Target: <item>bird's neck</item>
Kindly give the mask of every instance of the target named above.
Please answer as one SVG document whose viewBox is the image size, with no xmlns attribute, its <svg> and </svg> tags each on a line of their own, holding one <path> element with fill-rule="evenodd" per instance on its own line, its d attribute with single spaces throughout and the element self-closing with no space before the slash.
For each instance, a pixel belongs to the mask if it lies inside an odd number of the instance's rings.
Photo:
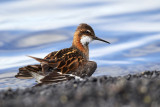
<svg viewBox="0 0 160 107">
<path fill-rule="evenodd" d="M 72 44 L 72 47 L 75 47 L 83 53 L 87 59 L 88 61 L 89 59 L 89 49 L 88 44 L 82 45 L 81 41 L 80 43 L 80 38 L 78 38 L 75 36 L 74 36 Z"/>
</svg>

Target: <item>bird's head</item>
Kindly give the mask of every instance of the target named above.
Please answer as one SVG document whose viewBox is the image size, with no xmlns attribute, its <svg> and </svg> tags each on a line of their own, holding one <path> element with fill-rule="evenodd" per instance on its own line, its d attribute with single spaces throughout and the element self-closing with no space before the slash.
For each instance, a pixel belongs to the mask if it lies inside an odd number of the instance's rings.
<svg viewBox="0 0 160 107">
<path fill-rule="evenodd" d="M 109 42 L 100 38 L 95 35 L 94 31 L 90 25 L 83 23 L 79 25 L 76 30 L 74 35 L 73 44 L 76 45 L 76 43 L 80 43 L 84 46 L 86 46 L 91 42 L 94 40 L 98 40 L 106 43 L 110 43 Z"/>
</svg>

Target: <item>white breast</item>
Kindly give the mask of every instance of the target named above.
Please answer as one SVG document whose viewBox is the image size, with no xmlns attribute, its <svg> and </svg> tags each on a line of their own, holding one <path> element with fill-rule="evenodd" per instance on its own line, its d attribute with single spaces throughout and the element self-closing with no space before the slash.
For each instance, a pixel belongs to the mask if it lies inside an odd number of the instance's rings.
<svg viewBox="0 0 160 107">
<path fill-rule="evenodd" d="M 91 37 L 87 36 L 82 36 L 80 42 L 83 44 L 81 45 L 86 45 L 86 44 L 91 42 L 93 39 Z"/>
</svg>

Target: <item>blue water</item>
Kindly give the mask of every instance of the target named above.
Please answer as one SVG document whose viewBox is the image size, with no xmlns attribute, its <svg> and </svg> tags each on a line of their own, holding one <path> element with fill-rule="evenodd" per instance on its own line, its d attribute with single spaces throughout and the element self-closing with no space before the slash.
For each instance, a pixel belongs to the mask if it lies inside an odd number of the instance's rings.
<svg viewBox="0 0 160 107">
<path fill-rule="evenodd" d="M 71 46 L 74 32 L 77 26 L 81 23 L 87 23 L 93 27 L 97 36 L 111 42 L 111 44 L 106 44 L 102 42 L 97 41 L 93 41 L 90 45 L 90 60 L 96 61 L 98 65 L 97 69 L 93 76 L 108 75 L 114 76 L 125 75 L 131 73 L 138 73 L 142 72 L 146 70 L 160 70 L 160 4 L 160 0 L 140 0 L 119 0 L 115 1 L 105 0 L 83 0 L 79 1 L 71 0 L 67 1 L 63 0 L 56 0 L 52 1 L 46 0 L 33 1 L 19 0 L 1 0 L 0 3 L 0 89 L 17 88 L 21 88 L 30 87 L 34 85 L 36 80 L 22 80 L 14 78 L 14 75 L 18 72 L 18 68 L 30 64 L 36 64 L 37 62 L 29 58 L 25 55 L 30 55 L 38 57 L 43 57 L 49 53 L 58 50 L 69 47 Z"/>
</svg>

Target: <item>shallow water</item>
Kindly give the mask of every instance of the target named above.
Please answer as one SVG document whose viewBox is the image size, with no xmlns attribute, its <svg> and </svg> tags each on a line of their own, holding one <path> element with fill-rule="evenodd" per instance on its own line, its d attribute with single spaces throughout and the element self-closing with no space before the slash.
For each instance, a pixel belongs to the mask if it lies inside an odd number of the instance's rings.
<svg viewBox="0 0 160 107">
<path fill-rule="evenodd" d="M 33 64 L 38 63 L 32 59 L 29 58 L 25 55 L 30 55 L 38 57 L 43 57 L 49 53 L 53 51 L 65 48 L 70 47 L 72 42 L 74 32 L 77 26 L 81 23 L 87 23 L 91 25 L 95 31 L 97 36 L 111 42 L 110 45 L 97 41 L 93 41 L 90 45 L 90 60 L 96 61 L 98 65 L 97 69 L 93 76 L 108 75 L 114 76 L 125 75 L 130 73 L 134 73 L 141 72 L 147 70 L 160 70 L 160 41 L 160 0 L 128 0 L 115 0 L 111 1 L 107 0 L 82 0 L 80 1 L 70 0 L 66 2 L 65 0 L 58 1 L 58 0 L 51 1 L 47 0 L 32 1 L 18 0 L 2 0 L 0 3 L 0 89 L 14 88 L 23 88 L 32 86 L 36 82 L 33 80 L 20 80 L 13 77 L 18 72 L 18 68 L 25 65 L 29 64 Z"/>
</svg>

